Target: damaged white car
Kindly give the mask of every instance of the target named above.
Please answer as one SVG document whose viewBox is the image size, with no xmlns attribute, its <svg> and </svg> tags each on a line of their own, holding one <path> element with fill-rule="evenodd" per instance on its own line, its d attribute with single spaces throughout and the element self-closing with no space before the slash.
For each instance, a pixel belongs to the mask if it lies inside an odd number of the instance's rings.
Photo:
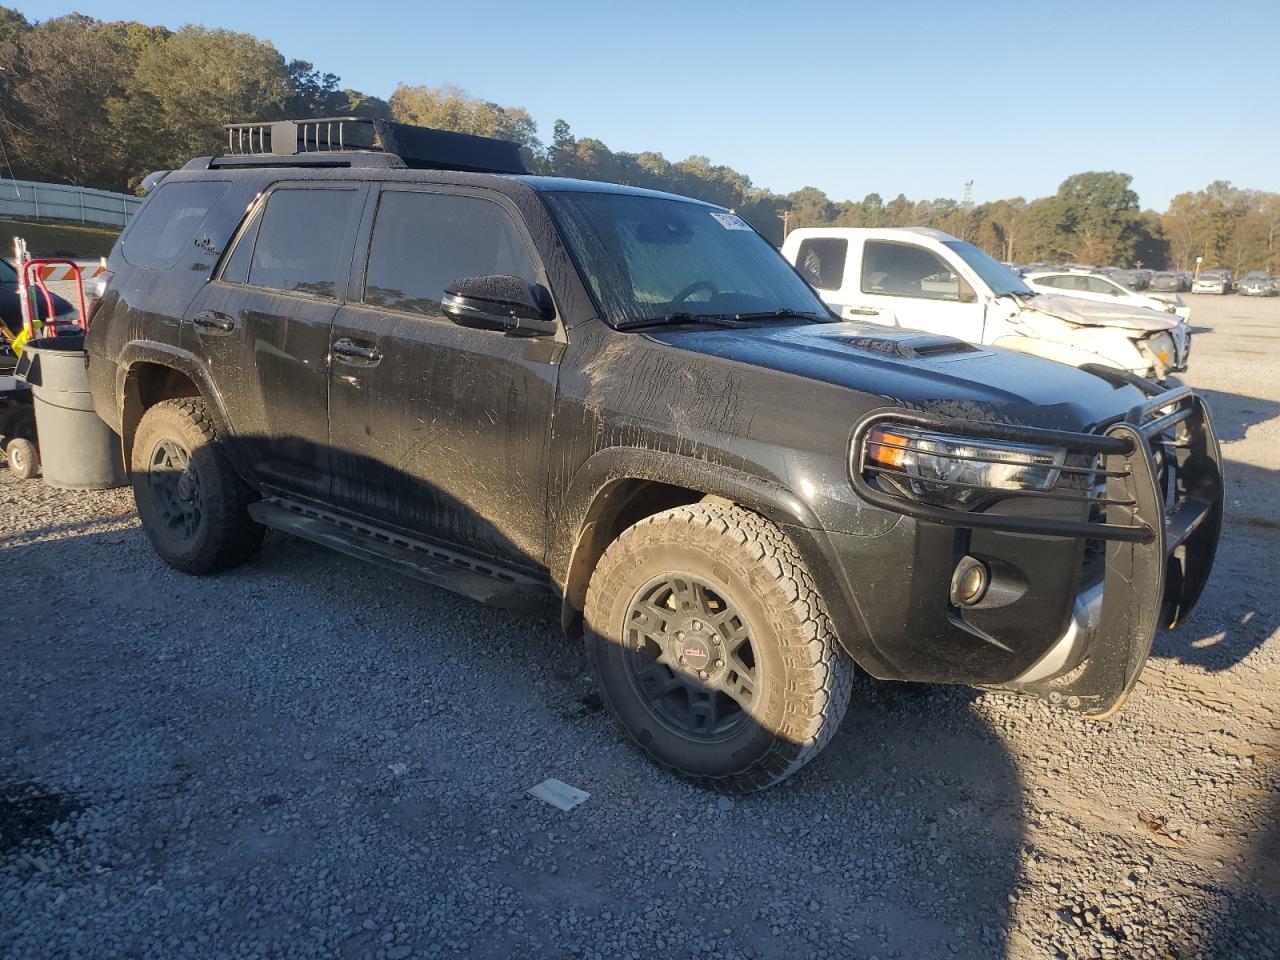
<svg viewBox="0 0 1280 960">
<path fill-rule="evenodd" d="M 913 328 L 1039 356 L 1076 366 L 1100 364 L 1161 381 L 1186 368 L 1191 339 L 1184 319 L 1163 311 L 1049 295 L 1034 291 L 1016 274 L 977 247 L 938 230 L 926 228 L 803 228 L 790 232 L 782 251 L 842 319 Z"/>
</svg>

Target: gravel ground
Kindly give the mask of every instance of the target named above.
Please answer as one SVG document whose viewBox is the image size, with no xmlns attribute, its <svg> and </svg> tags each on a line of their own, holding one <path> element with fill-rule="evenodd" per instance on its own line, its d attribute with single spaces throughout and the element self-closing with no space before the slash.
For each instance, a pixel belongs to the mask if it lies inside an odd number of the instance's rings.
<svg viewBox="0 0 1280 960">
<path fill-rule="evenodd" d="M 1099 725 L 1015 697 L 858 679 L 846 724 L 821 758 L 781 788 L 734 803 L 675 781 L 639 759 L 608 720 L 553 615 L 520 617 L 474 604 L 276 534 L 253 565 L 213 579 L 188 579 L 158 562 L 139 529 L 128 490 L 76 495 L 0 474 L 0 563 L 9 598 L 0 653 L 0 954 L 6 957 L 880 957 L 1280 957 L 1280 712 L 1280 602 L 1274 588 L 1280 532 L 1276 471 L 1280 466 L 1280 300 L 1193 297 L 1197 335 L 1190 383 L 1211 393 L 1230 469 L 1230 516 L 1216 573 L 1191 623 L 1159 640 L 1141 685 L 1117 719 Z M 548 776 L 590 791 L 589 801 L 565 814 L 523 793 Z"/>
</svg>

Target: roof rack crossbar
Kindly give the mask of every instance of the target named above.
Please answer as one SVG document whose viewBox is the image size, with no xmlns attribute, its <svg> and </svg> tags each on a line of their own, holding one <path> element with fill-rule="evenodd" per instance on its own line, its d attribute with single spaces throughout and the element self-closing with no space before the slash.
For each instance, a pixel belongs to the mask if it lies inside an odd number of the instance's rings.
<svg viewBox="0 0 1280 960">
<path fill-rule="evenodd" d="M 337 152 L 385 153 L 395 155 L 409 168 L 521 174 L 527 172 L 517 144 L 510 141 L 434 129 L 375 118 L 344 116 L 226 124 L 228 155 L 238 157 L 255 156 L 292 157 Z"/>
</svg>

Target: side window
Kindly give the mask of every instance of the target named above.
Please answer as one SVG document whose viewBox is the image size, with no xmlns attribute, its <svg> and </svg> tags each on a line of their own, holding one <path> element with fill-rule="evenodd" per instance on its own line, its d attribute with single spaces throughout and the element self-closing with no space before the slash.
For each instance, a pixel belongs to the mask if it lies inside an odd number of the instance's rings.
<svg viewBox="0 0 1280 960">
<path fill-rule="evenodd" d="M 241 234 L 234 248 L 226 261 L 219 278 L 225 282 L 247 284 L 250 261 L 261 220 L 260 210 L 254 212 L 252 221 Z"/>
<path fill-rule="evenodd" d="M 287 188 L 274 191 L 269 197 L 256 229 L 244 235 L 228 263 L 228 268 L 242 256 L 239 247 L 250 241 L 252 249 L 247 281 L 249 285 L 330 298 L 337 296 L 337 285 L 343 274 L 341 260 L 347 249 L 346 242 L 353 216 L 358 212 L 359 191 L 355 189 L 304 189 Z"/>
<path fill-rule="evenodd" d="M 1046 276 L 1048 277 L 1043 277 L 1036 281 L 1038 284 L 1055 288 L 1060 288 L 1064 285 L 1062 282 L 1063 278 L 1058 276 Z"/>
<path fill-rule="evenodd" d="M 1086 277 L 1088 291 L 1092 293 L 1103 294 L 1111 296 L 1116 296 L 1120 293 L 1112 284 L 1100 278 L 1094 277 Z"/>
<path fill-rule="evenodd" d="M 463 278 L 498 275 L 516 276 L 535 284 L 539 279 L 536 263 L 524 239 L 507 211 L 496 202 L 476 197 L 403 190 L 384 190 L 380 198 L 370 248 L 363 300 L 365 304 L 440 317 L 440 303 L 446 286 Z"/>
<path fill-rule="evenodd" d="M 967 285 L 933 252 L 913 245 L 883 241 L 867 241 L 864 248 L 861 288 L 864 293 L 911 297 L 936 300 L 960 301 L 962 291 Z"/>
<path fill-rule="evenodd" d="M 838 290 L 842 286 L 848 246 L 848 241 L 842 238 L 810 238 L 802 241 L 797 252 L 796 266 L 804 277 L 816 288 L 826 290 Z"/>
<path fill-rule="evenodd" d="M 229 189 L 230 182 L 201 180 L 162 184 L 148 200 L 123 235 L 120 248 L 124 259 L 134 266 L 153 269 L 166 269 L 176 264 L 183 252 L 191 247 L 195 235 L 213 207 Z"/>
</svg>

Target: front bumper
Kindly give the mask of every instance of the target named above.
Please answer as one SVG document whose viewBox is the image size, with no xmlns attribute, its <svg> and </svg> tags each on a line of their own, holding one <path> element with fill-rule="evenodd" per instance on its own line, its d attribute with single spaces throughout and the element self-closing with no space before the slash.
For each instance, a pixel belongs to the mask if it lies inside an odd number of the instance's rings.
<svg viewBox="0 0 1280 960">
<path fill-rule="evenodd" d="M 876 470 L 857 463 L 851 473 L 855 490 L 868 503 L 912 518 L 895 536 L 882 538 L 877 545 L 885 556 L 870 560 L 876 571 L 862 576 L 861 592 L 849 560 L 845 565 L 873 646 L 873 674 L 903 679 L 960 682 L 1033 695 L 1093 717 L 1106 717 L 1118 710 L 1142 672 L 1157 628 L 1181 623 L 1195 605 L 1211 569 L 1222 524 L 1223 496 L 1220 453 L 1204 401 L 1184 387 L 1162 393 L 1147 383 L 1148 400 L 1095 434 L 1062 433 L 893 411 L 876 412 L 858 423 L 854 450 L 879 422 L 904 423 L 945 433 L 1060 446 L 1097 458 L 1095 493 L 1016 493 L 978 513 L 919 503 L 879 481 Z M 991 605 L 962 608 L 951 603 L 946 586 L 958 560 L 968 555 L 982 560 L 1004 586 Z"/>
</svg>

